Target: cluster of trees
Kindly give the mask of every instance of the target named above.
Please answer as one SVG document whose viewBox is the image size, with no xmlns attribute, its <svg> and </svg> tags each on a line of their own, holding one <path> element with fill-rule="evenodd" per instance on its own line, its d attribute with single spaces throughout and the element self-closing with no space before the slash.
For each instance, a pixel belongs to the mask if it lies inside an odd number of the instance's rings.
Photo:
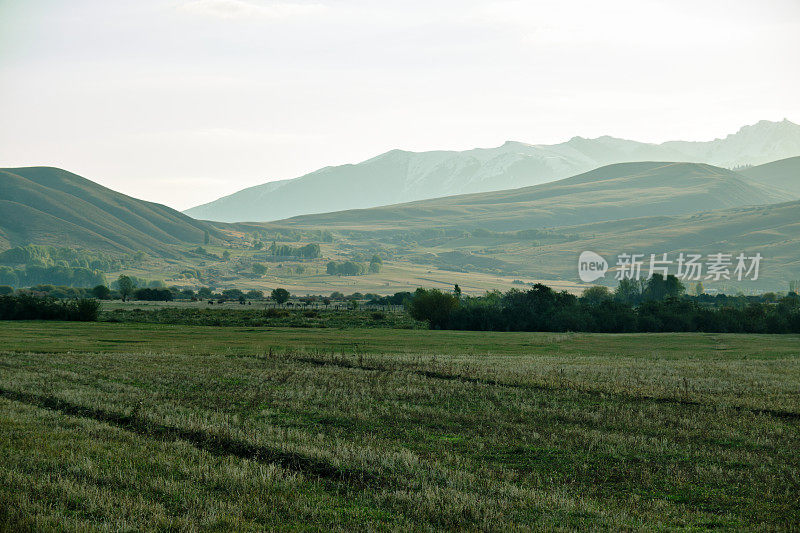
<svg viewBox="0 0 800 533">
<path fill-rule="evenodd" d="M 136 289 L 133 293 L 133 299 L 141 301 L 171 301 L 174 299 L 173 292 L 169 289 L 142 288 L 140 289 Z"/>
<path fill-rule="evenodd" d="M 254 247 L 260 249 L 264 247 L 263 241 L 275 241 L 298 242 L 304 239 L 312 241 L 327 242 L 334 242 L 334 235 L 328 230 L 299 230 L 287 228 L 276 228 L 271 230 L 255 230 L 250 232 L 250 237 L 254 242 Z"/>
<path fill-rule="evenodd" d="M 349 276 L 354 276 L 363 275 L 369 273 L 376 273 L 380 272 L 383 263 L 380 256 L 374 255 L 368 264 L 351 261 L 337 262 L 331 261 L 326 266 L 326 273 L 330 275 Z"/>
<path fill-rule="evenodd" d="M 52 267 L 57 266 L 97 270 L 105 272 L 119 270 L 125 263 L 121 257 L 104 254 L 100 252 L 80 250 L 69 248 L 38 245 L 29 244 L 29 245 L 11 248 L 0 253 L 0 264 L 7 265 L 26 265 L 44 267 Z"/>
<path fill-rule="evenodd" d="M 347 276 L 355 276 L 367 274 L 367 266 L 363 263 L 357 263 L 352 261 L 336 262 L 332 261 L 326 264 L 326 273 L 330 275 Z"/>
<path fill-rule="evenodd" d="M 43 284 L 41 285 L 36 285 L 26 289 L 20 289 L 19 293 L 26 293 L 41 296 L 46 296 L 59 299 L 71 299 L 92 298 L 96 297 L 92 289 L 86 288 L 62 286 L 57 286 L 49 284 Z M 16 291 L 12 286 L 0 285 L 0 295 L 12 294 Z"/>
<path fill-rule="evenodd" d="M 274 240 L 267 250 L 271 256 L 286 257 L 296 257 L 306 259 L 314 259 L 322 256 L 319 244 L 314 243 L 305 245 L 300 247 L 294 247 L 287 245 L 278 245 Z"/>
<path fill-rule="evenodd" d="M 368 294 L 364 296 L 367 300 L 369 305 L 379 305 L 388 306 L 392 305 L 397 306 L 409 304 L 413 298 L 414 294 L 407 291 L 397 292 L 393 295 L 389 296 L 381 296 L 374 294 Z"/>
<path fill-rule="evenodd" d="M 654 276 L 632 294 L 630 286 L 622 285 L 613 293 L 604 287 L 595 287 L 587 291 L 580 298 L 566 292 L 556 292 L 544 285 L 537 284 L 527 291 L 513 289 L 505 293 L 492 292 L 480 297 L 463 297 L 457 293 L 449 293 L 436 290 L 417 289 L 408 306 L 412 318 L 429 322 L 432 328 L 449 329 L 509 331 L 658 332 L 800 333 L 800 296 L 792 292 L 774 302 L 745 300 L 743 305 L 708 305 L 701 296 L 695 297 L 682 295 L 684 291 L 679 280 Z"/>
<path fill-rule="evenodd" d="M 73 267 L 61 265 L 51 266 L 42 266 L 31 264 L 21 267 L 13 267 L 0 265 L 0 284 L 18 287 L 27 287 L 39 284 L 53 284 L 77 287 L 86 287 L 98 284 L 105 283 L 105 278 L 102 272 L 84 267 Z"/>
<path fill-rule="evenodd" d="M 0 320 L 55 320 L 78 321 L 96 321 L 99 315 L 100 305 L 96 299 L 78 299 L 64 300 L 46 296 L 42 296 L 26 292 L 18 292 L 14 294 L 0 295 Z"/>
</svg>

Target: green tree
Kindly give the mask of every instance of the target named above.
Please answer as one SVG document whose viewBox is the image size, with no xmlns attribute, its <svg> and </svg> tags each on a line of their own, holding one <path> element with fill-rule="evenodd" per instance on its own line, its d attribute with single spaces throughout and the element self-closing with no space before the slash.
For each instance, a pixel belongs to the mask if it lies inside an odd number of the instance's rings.
<svg viewBox="0 0 800 533">
<path fill-rule="evenodd" d="M 450 319 L 450 315 L 459 305 L 459 300 L 453 295 L 448 293 L 444 293 L 437 289 L 433 289 L 427 290 L 420 288 L 414 292 L 414 297 L 409 306 L 409 314 L 414 318 L 418 320 L 427 320 L 432 328 L 442 328 L 446 327 Z"/>
<path fill-rule="evenodd" d="M 241 290 L 233 288 L 235 289 L 226 289 L 222 291 L 222 297 L 228 300 L 239 300 L 244 298 L 244 294 Z"/>
<path fill-rule="evenodd" d="M 623 303 L 633 305 L 639 302 L 641 298 L 641 289 L 638 281 L 629 279 L 621 279 L 615 291 L 614 295 L 617 300 Z"/>
<path fill-rule="evenodd" d="M 581 300 L 586 304 L 592 306 L 596 306 L 612 299 L 614 297 L 606 286 L 593 286 L 588 288 L 582 293 Z"/>
<path fill-rule="evenodd" d="M 103 285 L 97 285 L 91 291 L 95 298 L 102 300 L 106 300 L 109 299 L 111 291 L 107 286 Z"/>
<path fill-rule="evenodd" d="M 208 231 L 206 229 L 204 232 L 204 244 L 207 245 L 210 243 L 210 235 Z"/>
<path fill-rule="evenodd" d="M 677 298 L 681 296 L 686 292 L 686 288 L 682 282 L 675 275 L 667 274 L 665 281 L 665 289 L 666 297 L 671 298 Z"/>
<path fill-rule="evenodd" d="M 453 292 L 456 297 L 460 299 L 462 295 L 462 291 L 459 285 L 455 283 Z"/>
<path fill-rule="evenodd" d="M 288 290 L 281 288 L 277 288 L 271 291 L 271 298 L 277 302 L 278 304 L 282 304 L 288 301 L 290 297 L 290 294 Z"/>
<path fill-rule="evenodd" d="M 264 276 L 267 272 L 268 270 L 266 266 L 262 264 L 258 263 L 254 263 L 252 267 L 252 269 L 253 273 L 259 276 Z"/>
<path fill-rule="evenodd" d="M 225 261 L 229 261 L 231 257 L 231 255 L 229 251 L 227 250 L 225 250 L 222 255 L 222 259 Z"/>
<path fill-rule="evenodd" d="M 117 286 L 118 284 L 120 294 L 123 302 L 126 301 L 129 296 L 133 294 L 133 293 L 136 288 L 136 284 L 131 277 L 124 275 L 120 275 L 117 281 Z"/>
<path fill-rule="evenodd" d="M 210 298 L 213 296 L 213 292 L 211 288 L 209 287 L 202 287 L 198 290 L 197 294 L 199 298 L 204 298 L 202 299 Z"/>
</svg>

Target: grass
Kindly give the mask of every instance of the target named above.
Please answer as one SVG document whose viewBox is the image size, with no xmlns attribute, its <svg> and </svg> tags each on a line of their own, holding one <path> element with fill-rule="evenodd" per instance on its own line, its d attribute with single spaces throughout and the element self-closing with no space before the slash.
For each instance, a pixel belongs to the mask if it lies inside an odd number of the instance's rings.
<svg viewBox="0 0 800 533">
<path fill-rule="evenodd" d="M 296 529 L 327 530 L 378 529 L 685 529 L 792 530 L 800 520 L 796 494 L 800 494 L 800 350 L 797 336 L 713 335 L 695 334 L 625 335 L 496 333 L 371 329 L 224 328 L 118 323 L 77 324 L 22 322 L 0 326 L 0 529 L 193 529 L 232 530 Z"/>
<path fill-rule="evenodd" d="M 113 303 L 109 305 L 105 303 L 99 320 L 111 322 L 174 324 L 194 326 L 235 326 L 313 328 L 398 328 L 402 329 L 427 328 L 427 324 L 413 319 L 407 313 L 394 311 L 380 312 L 367 308 L 360 310 L 329 310 L 324 308 L 290 309 L 265 308 L 264 304 L 251 306 L 242 306 L 238 304 L 222 304 L 211 307 L 204 303 L 190 302 L 176 305 L 172 302 L 161 302 L 169 305 L 142 306 L 137 303 L 120 305 Z"/>
</svg>

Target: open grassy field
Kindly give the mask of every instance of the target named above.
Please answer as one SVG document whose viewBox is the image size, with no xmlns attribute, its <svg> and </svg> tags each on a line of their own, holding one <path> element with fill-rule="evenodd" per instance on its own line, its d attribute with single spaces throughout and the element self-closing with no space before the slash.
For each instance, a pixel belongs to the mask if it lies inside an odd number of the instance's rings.
<svg viewBox="0 0 800 533">
<path fill-rule="evenodd" d="M 318 530 L 387 529 L 686 529 L 792 530 L 800 521 L 800 337 L 696 334 L 620 335 L 501 333 L 407 330 L 224 328 L 115 323 L 21 323 L 0 323 L 0 529 L 208 529 L 227 530 L 302 529 Z"/>
</svg>

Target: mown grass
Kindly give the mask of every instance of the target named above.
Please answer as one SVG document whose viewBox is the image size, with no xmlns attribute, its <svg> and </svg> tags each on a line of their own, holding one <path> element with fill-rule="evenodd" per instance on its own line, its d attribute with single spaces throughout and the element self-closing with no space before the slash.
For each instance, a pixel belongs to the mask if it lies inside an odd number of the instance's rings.
<svg viewBox="0 0 800 533">
<path fill-rule="evenodd" d="M 201 306 L 177 306 L 169 301 L 170 306 L 135 307 L 137 303 L 127 306 L 105 304 L 99 320 L 111 322 L 144 323 L 201 326 L 234 326 L 312 328 L 378 328 L 411 329 L 427 328 L 427 323 L 415 320 L 406 313 L 393 311 L 385 312 L 372 309 L 360 310 L 292 309 L 292 310 L 268 308 L 234 307 L 217 305 L 215 309 Z"/>
<path fill-rule="evenodd" d="M 735 529 L 792 530 L 800 521 L 796 495 L 800 494 L 800 339 L 796 336 L 515 334 L 410 330 L 216 328 L 143 324 L 28 323 L 0 324 L 0 528 L 15 529 L 351 529 Z"/>
</svg>

